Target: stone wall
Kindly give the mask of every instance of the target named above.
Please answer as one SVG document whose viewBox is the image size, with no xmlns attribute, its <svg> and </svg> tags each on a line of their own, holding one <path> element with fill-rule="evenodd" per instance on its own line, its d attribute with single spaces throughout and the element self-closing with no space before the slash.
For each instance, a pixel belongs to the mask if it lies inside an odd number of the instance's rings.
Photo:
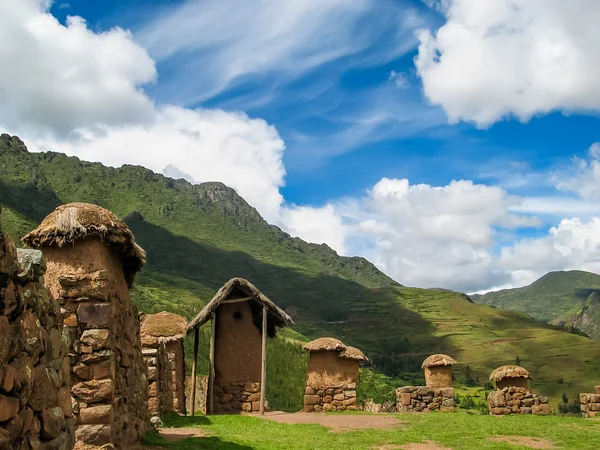
<svg viewBox="0 0 600 450">
<path fill-rule="evenodd" d="M 583 393 L 579 395 L 582 417 L 593 417 L 600 416 L 600 386 L 595 386 L 595 393 Z"/>
<path fill-rule="evenodd" d="M 489 410 L 491 415 L 528 414 L 543 415 L 547 415 L 551 413 L 551 409 L 548 404 L 548 398 L 537 395 L 532 393 L 527 389 L 523 387 L 510 386 L 499 390 L 493 391 L 488 394 L 488 402 Z"/>
<path fill-rule="evenodd" d="M 142 351 L 148 370 L 148 410 L 152 416 L 161 416 L 172 411 L 172 405 L 173 401 L 171 383 L 171 372 L 169 364 L 169 359 L 166 347 L 163 343 L 159 343 L 156 348 L 144 348 Z"/>
<path fill-rule="evenodd" d="M 69 385 L 70 367 L 68 355 L 68 335 L 63 332 L 62 317 L 59 308 L 42 284 L 42 278 L 45 268 L 41 253 L 37 251 L 19 251 L 20 267 L 14 242 L 0 230 L 0 449 L 71 449 L 74 444 L 74 426 Z"/>
<path fill-rule="evenodd" d="M 221 413 L 237 411 L 252 412 L 260 412 L 260 382 L 234 382 L 221 380 L 217 380 L 214 385 L 213 404 L 213 413 Z"/>
<path fill-rule="evenodd" d="M 76 448 L 128 448 L 135 444 L 145 432 L 148 418 L 147 391 L 147 369 L 142 356 L 138 315 L 136 308 L 130 301 L 121 263 L 113 252 L 98 239 L 88 239 L 62 248 L 48 247 L 43 249 L 48 267 L 45 282 L 61 307 L 72 344 L 69 355 L 71 360 L 71 391 L 76 421 Z"/>
<path fill-rule="evenodd" d="M 206 414 L 208 387 L 208 376 L 202 375 L 196 375 L 196 384 L 195 407 L 193 408 L 195 412 L 199 412 Z M 185 394 L 186 398 L 186 406 L 187 410 L 191 415 L 192 407 L 192 377 L 187 375 L 185 384 L 186 388 Z"/>
<path fill-rule="evenodd" d="M 454 390 L 452 387 L 436 388 L 425 386 L 407 386 L 396 389 L 396 408 L 397 412 L 405 413 L 412 412 L 428 412 L 436 410 L 447 411 L 451 411 L 455 410 Z"/>
<path fill-rule="evenodd" d="M 172 409 L 180 414 L 185 415 L 186 411 L 185 390 L 185 360 L 183 339 L 177 339 L 177 340 L 166 343 L 169 373 L 168 383 L 171 391 L 172 405 Z"/>
<path fill-rule="evenodd" d="M 304 412 L 310 412 L 333 411 L 358 410 L 357 401 L 356 383 L 350 383 L 341 385 L 329 386 L 320 386 L 314 385 L 306 387 L 304 399 Z"/>
</svg>

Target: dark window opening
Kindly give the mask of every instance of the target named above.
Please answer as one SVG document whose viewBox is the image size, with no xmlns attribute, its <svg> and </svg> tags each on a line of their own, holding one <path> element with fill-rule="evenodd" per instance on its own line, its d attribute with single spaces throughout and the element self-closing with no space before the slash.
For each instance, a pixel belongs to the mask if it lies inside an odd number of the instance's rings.
<svg viewBox="0 0 600 450">
<path fill-rule="evenodd" d="M 236 311 L 233 316 L 235 320 L 239 320 L 243 317 L 242 316 L 241 312 L 237 311 Z"/>
</svg>

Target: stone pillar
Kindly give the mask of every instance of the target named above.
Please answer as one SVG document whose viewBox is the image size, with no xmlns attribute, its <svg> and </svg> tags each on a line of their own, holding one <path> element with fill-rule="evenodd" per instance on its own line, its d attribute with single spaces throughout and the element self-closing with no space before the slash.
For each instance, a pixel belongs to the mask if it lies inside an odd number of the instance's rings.
<svg viewBox="0 0 600 450">
<path fill-rule="evenodd" d="M 152 416 L 161 416 L 172 411 L 172 404 L 171 371 L 169 363 L 169 359 L 165 345 L 162 343 L 157 343 L 155 348 L 143 348 L 143 353 L 145 361 L 148 367 L 148 407 L 149 411 Z"/>
<path fill-rule="evenodd" d="M 0 449 L 72 449 L 74 444 L 74 425 L 69 388 L 70 365 L 68 355 L 68 335 L 63 332 L 62 317 L 59 308 L 41 282 L 45 267 L 40 251 L 19 251 L 20 266 L 17 259 L 17 250 L 12 240 L 0 230 Z"/>
<path fill-rule="evenodd" d="M 600 416 L 600 386 L 595 386 L 595 393 L 585 393 L 579 394 L 580 405 L 582 417 L 586 418 Z"/>
<path fill-rule="evenodd" d="M 337 385 L 317 385 L 315 384 L 309 385 L 305 388 L 304 407 L 305 412 L 339 411 L 350 410 L 358 410 L 357 401 L 356 382 Z"/>
<path fill-rule="evenodd" d="M 185 416 L 186 411 L 185 388 L 185 360 L 183 339 L 178 339 L 178 340 L 166 343 L 170 372 L 170 378 L 172 402 L 173 410 Z"/>
<path fill-rule="evenodd" d="M 493 391 L 488 394 L 488 406 L 491 415 L 533 414 L 536 415 L 547 415 L 551 414 L 551 409 L 548 403 L 548 398 L 531 393 L 527 388 L 515 386 L 509 386 L 499 390 Z"/>
<path fill-rule="evenodd" d="M 121 263 L 115 253 L 96 236 L 59 247 L 54 246 L 42 247 L 48 267 L 45 279 L 46 284 L 61 306 L 72 343 L 69 355 L 71 359 L 72 375 L 71 391 L 76 421 L 76 448 L 129 448 L 145 433 L 147 418 L 147 370 L 142 357 L 138 316 L 136 308 L 129 299 L 128 290 Z"/>
</svg>

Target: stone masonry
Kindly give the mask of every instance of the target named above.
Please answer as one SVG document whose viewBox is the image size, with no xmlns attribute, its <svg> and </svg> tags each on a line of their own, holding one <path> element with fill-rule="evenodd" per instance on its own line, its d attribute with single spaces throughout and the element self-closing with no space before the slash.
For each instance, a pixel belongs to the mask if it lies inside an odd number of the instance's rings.
<svg viewBox="0 0 600 450">
<path fill-rule="evenodd" d="M 455 411 L 454 389 L 450 387 L 436 388 L 425 386 L 405 386 L 396 389 L 396 411 L 401 413 L 416 412 L 428 412 L 436 410 L 447 411 Z"/>
<path fill-rule="evenodd" d="M 0 449 L 48 449 L 67 450 L 74 447 L 74 424 L 69 386 L 70 368 L 68 354 L 68 334 L 63 331 L 61 311 L 41 282 L 46 267 L 41 252 L 29 250 L 17 252 L 14 242 L 0 230 Z"/>
<path fill-rule="evenodd" d="M 595 386 L 595 393 L 585 393 L 579 394 L 580 405 L 581 409 L 582 417 L 593 417 L 600 416 L 600 386 Z"/>
<path fill-rule="evenodd" d="M 146 348 L 142 350 L 145 361 L 148 367 L 148 408 L 152 416 L 161 416 L 172 411 L 172 402 L 171 373 L 168 356 L 165 345 L 159 342 L 155 348 Z"/>
<path fill-rule="evenodd" d="M 510 386 L 499 390 L 493 391 L 488 394 L 488 402 L 489 410 L 491 415 L 525 414 L 543 415 L 548 415 L 552 412 L 548 404 L 548 398 L 531 393 L 527 388 L 522 387 Z"/>
<path fill-rule="evenodd" d="M 260 411 L 260 382 L 224 382 L 222 381 L 214 386 L 213 413 L 219 413 L 235 411 L 256 412 Z"/>
<path fill-rule="evenodd" d="M 357 401 L 356 383 L 351 383 L 334 386 L 307 386 L 304 398 L 304 412 L 310 412 L 333 411 L 358 410 Z"/>
</svg>

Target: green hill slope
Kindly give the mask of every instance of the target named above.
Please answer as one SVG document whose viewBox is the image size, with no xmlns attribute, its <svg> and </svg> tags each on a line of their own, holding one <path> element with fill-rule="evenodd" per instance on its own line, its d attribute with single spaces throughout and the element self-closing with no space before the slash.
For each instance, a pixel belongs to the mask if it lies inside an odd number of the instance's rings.
<svg viewBox="0 0 600 450">
<path fill-rule="evenodd" d="M 138 280 L 132 297 L 145 312 L 168 310 L 192 317 L 225 281 L 234 276 L 246 277 L 294 318 L 296 325 L 286 336 L 311 339 L 325 335 L 333 335 L 364 350 L 373 361 L 375 368 L 387 374 L 422 382 L 420 363 L 431 352 L 448 352 L 461 362 L 455 377 L 462 379 L 466 364 L 483 381 L 494 367 L 514 362 L 516 356 L 534 375 L 536 389 L 555 398 L 565 391 L 571 396 L 597 385 L 600 372 L 600 343 L 549 325 L 538 324 L 523 314 L 499 310 L 471 303 L 465 295 L 448 291 L 407 288 L 396 283 L 363 258 L 342 258 L 325 245 L 314 245 L 292 237 L 265 222 L 258 213 L 231 189 L 220 183 L 191 184 L 182 180 L 173 180 L 134 165 L 115 169 L 54 153 L 29 153 L 18 139 L 3 135 L 0 139 L 0 199 L 4 228 L 17 238 L 33 227 L 58 204 L 75 201 L 93 202 L 106 207 L 125 219 L 148 254 L 148 263 Z"/>
<path fill-rule="evenodd" d="M 600 324 L 600 308 L 598 307 L 600 295 L 600 275 L 583 271 L 559 271 L 548 273 L 530 285 L 521 288 L 509 289 L 472 296 L 473 300 L 478 303 L 485 304 L 505 309 L 525 312 L 537 320 L 565 326 L 571 326 L 586 333 L 593 338 L 600 339 L 600 334 L 598 328 Z"/>
</svg>

